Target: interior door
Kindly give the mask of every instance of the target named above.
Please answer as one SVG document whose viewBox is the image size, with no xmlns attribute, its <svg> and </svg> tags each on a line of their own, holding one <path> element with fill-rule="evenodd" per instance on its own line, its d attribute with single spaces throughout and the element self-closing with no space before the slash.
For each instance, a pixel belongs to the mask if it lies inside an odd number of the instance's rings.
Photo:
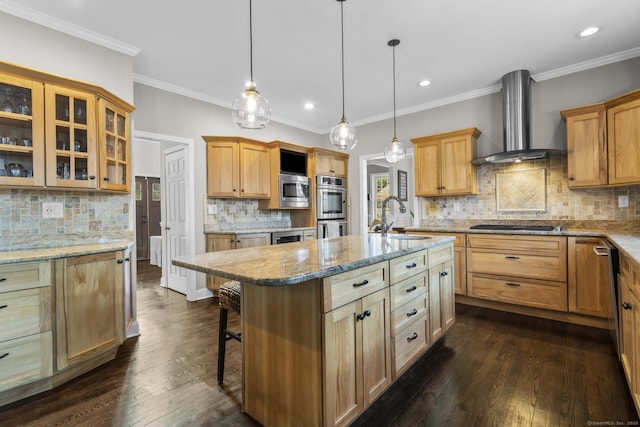
<svg viewBox="0 0 640 427">
<path fill-rule="evenodd" d="M 149 258 L 149 240 L 148 217 L 147 202 L 148 198 L 146 180 L 144 177 L 137 177 L 135 179 L 135 191 L 136 213 L 136 254 L 138 260 L 147 259 Z"/>
<path fill-rule="evenodd" d="M 165 154 L 164 169 L 165 167 L 164 181 L 166 201 L 166 218 L 164 222 L 165 229 L 163 259 L 162 266 L 166 266 L 166 270 L 167 287 L 171 289 L 186 295 L 187 291 L 187 274 L 185 269 L 172 264 L 171 259 L 186 254 L 187 247 L 186 224 L 186 205 L 187 201 L 186 186 L 186 150 L 182 148 Z"/>
</svg>

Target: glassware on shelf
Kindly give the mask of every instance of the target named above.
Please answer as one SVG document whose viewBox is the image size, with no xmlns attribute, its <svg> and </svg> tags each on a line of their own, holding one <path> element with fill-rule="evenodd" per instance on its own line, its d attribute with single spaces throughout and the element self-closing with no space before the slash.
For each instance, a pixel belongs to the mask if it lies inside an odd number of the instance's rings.
<svg viewBox="0 0 640 427">
<path fill-rule="evenodd" d="M 114 157 L 115 155 L 115 138 L 112 136 L 107 136 L 107 142 L 106 149 L 108 158 L 109 157 Z"/>
<path fill-rule="evenodd" d="M 114 117 L 115 113 L 112 111 L 108 109 L 106 109 L 106 115 L 105 119 L 106 131 L 109 132 L 114 133 Z"/>
<path fill-rule="evenodd" d="M 69 114 L 70 102 L 69 97 L 58 94 L 56 94 L 56 119 L 60 121 L 64 121 L 69 122 Z"/>
</svg>

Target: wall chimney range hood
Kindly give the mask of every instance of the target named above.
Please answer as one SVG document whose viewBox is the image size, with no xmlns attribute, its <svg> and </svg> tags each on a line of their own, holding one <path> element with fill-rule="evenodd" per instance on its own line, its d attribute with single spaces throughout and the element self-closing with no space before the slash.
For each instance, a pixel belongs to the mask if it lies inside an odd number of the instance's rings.
<svg viewBox="0 0 640 427">
<path fill-rule="evenodd" d="M 503 137 L 504 151 L 475 159 L 471 163 L 477 165 L 488 163 L 510 163 L 522 161 L 566 156 L 566 151 L 555 149 L 531 149 L 530 127 L 531 123 L 531 99 L 530 94 L 531 78 L 529 70 L 517 70 L 502 76 L 503 125 Z"/>
</svg>

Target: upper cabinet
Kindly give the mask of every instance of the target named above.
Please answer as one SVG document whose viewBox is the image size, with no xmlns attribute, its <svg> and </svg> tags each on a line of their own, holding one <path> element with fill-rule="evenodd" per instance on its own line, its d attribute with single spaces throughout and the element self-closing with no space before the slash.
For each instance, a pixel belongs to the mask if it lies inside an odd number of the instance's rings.
<svg viewBox="0 0 640 427">
<path fill-rule="evenodd" d="M 121 192 L 129 192 L 130 166 L 130 128 L 129 115 L 133 107 L 99 87 L 51 75 L 5 63 L 0 63 L 0 186 L 19 187 L 40 187 L 74 189 L 91 189 Z"/>
<path fill-rule="evenodd" d="M 567 123 L 568 188 L 592 187 L 611 185 L 628 185 L 640 183 L 640 89 L 606 102 L 561 111 L 562 117 Z"/>
<path fill-rule="evenodd" d="M 32 187 L 45 185 L 44 167 L 44 96 L 43 85 L 33 81 L 0 73 L 0 185 L 13 187 L 22 186 Z"/>
<path fill-rule="evenodd" d="M 224 137 L 202 136 L 207 143 L 207 193 L 208 197 L 229 198 L 269 198 L 271 193 L 270 188 L 270 154 L 269 147 L 264 143 L 240 137 Z"/>
<path fill-rule="evenodd" d="M 470 163 L 476 156 L 476 142 L 481 132 L 475 128 L 459 130 L 411 139 L 414 146 L 415 191 L 417 196 L 435 196 L 477 194 L 477 178 L 476 167 Z"/>
<path fill-rule="evenodd" d="M 346 177 L 348 172 L 348 164 L 349 154 L 338 152 L 316 148 L 313 148 L 313 155 L 315 166 L 315 175 L 328 175 L 333 176 Z"/>
</svg>

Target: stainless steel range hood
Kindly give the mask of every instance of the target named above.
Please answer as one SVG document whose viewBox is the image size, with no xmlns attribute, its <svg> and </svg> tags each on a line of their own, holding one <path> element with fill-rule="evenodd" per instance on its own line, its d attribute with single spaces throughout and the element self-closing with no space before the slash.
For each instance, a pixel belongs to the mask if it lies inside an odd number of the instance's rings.
<svg viewBox="0 0 640 427">
<path fill-rule="evenodd" d="M 531 123 L 531 99 L 530 94 L 531 78 L 529 70 L 517 70 L 502 76 L 503 124 L 503 137 L 504 151 L 476 159 L 471 162 L 476 165 L 488 163 L 509 163 L 530 160 L 566 156 L 566 151 L 554 149 L 531 149 L 530 127 Z"/>
</svg>

